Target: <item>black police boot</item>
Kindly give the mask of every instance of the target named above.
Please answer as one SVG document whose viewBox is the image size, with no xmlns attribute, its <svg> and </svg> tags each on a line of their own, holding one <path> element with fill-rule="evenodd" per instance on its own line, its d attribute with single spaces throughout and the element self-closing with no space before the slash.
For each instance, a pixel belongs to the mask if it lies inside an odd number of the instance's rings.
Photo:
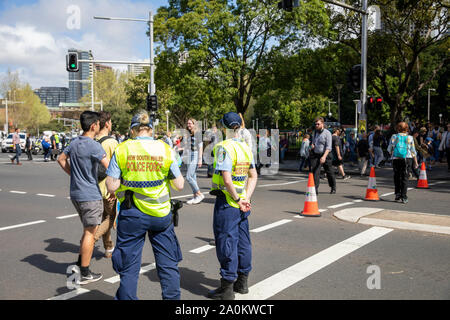
<svg viewBox="0 0 450 320">
<path fill-rule="evenodd" d="M 235 283 L 234 282 L 233 288 L 234 292 L 236 292 L 242 294 L 246 294 L 249 292 L 248 287 L 248 275 L 238 273 L 238 277 Z"/>
<path fill-rule="evenodd" d="M 230 282 L 222 278 L 221 281 L 221 286 L 218 288 L 209 292 L 208 297 L 215 300 L 234 300 L 235 296 L 233 290 L 233 282 Z"/>
</svg>

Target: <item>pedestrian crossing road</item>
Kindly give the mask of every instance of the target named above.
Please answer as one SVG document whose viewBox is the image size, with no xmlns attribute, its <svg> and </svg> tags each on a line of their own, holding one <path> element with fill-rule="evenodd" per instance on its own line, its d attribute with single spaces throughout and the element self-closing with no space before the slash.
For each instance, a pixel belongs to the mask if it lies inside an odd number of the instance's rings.
<svg viewBox="0 0 450 320">
<path fill-rule="evenodd" d="M 236 296 L 236 300 L 282 300 L 413 299 L 450 299 L 450 293 L 450 237 L 445 235 L 355 224 L 337 220 L 332 213 L 346 207 L 374 207 L 442 214 L 448 213 L 450 184 L 448 180 L 433 179 L 434 171 L 428 175 L 432 189 L 416 190 L 411 183 L 409 204 L 404 205 L 394 202 L 389 169 L 382 169 L 376 179 L 381 201 L 374 203 L 363 200 L 367 179 L 356 178 L 338 182 L 338 194 L 330 195 L 325 181 L 320 187 L 318 201 L 322 216 L 317 218 L 302 217 L 297 214 L 303 209 L 307 178 L 306 174 L 280 172 L 275 176 L 261 176 L 252 201 L 253 210 L 249 219 L 253 249 L 252 270 L 249 279 L 249 294 Z M 100 241 L 96 245 L 91 266 L 92 271 L 103 273 L 103 280 L 77 288 L 68 288 L 68 269 L 76 261 L 82 228 L 78 217 L 69 199 L 69 177 L 54 163 L 36 164 L 30 161 L 19 168 L 5 163 L 0 165 L 0 242 L 0 299 L 105 300 L 113 299 L 120 280 L 112 269 L 111 260 L 103 257 L 104 250 Z M 198 205 L 184 205 L 180 212 L 180 220 L 176 232 L 182 249 L 183 259 L 179 265 L 181 276 L 181 295 L 183 300 L 205 300 L 208 291 L 218 286 L 220 278 L 212 231 L 212 214 L 214 198 L 208 194 L 210 180 L 206 178 L 205 168 L 198 172 L 200 186 L 207 198 Z M 147 241 L 144 250 L 137 297 L 144 300 L 161 300 L 161 293 L 151 247 Z M 188 184 L 183 191 L 174 193 L 173 197 L 185 202 L 192 196 Z"/>
</svg>

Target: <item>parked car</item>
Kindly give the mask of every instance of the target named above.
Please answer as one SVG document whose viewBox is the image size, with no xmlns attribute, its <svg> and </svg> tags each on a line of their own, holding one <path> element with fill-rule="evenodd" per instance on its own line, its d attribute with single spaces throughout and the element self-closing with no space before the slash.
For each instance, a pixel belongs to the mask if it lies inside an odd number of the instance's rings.
<svg viewBox="0 0 450 320">
<path fill-rule="evenodd" d="M 14 148 L 12 142 L 12 138 L 13 134 L 11 132 L 7 137 L 7 138 L 3 140 L 1 144 L 1 148 L 3 153 L 8 152 L 6 151 L 13 152 L 14 150 Z M 22 151 L 25 151 L 26 135 L 25 133 L 19 133 L 20 137 L 20 144 Z"/>
</svg>

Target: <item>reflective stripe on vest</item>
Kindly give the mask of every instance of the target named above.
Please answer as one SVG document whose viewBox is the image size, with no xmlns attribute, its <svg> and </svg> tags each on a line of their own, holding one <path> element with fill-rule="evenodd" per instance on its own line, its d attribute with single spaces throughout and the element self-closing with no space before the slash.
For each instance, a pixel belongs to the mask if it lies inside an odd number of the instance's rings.
<svg viewBox="0 0 450 320">
<path fill-rule="evenodd" d="M 163 217 L 171 212 L 169 183 L 167 177 L 173 160 L 171 148 L 165 143 L 159 140 L 141 139 L 133 139 L 126 141 L 118 146 L 115 151 L 116 160 L 122 174 L 120 186 L 116 192 L 116 196 L 121 203 L 124 199 L 125 191 L 130 190 L 134 195 L 133 200 L 136 207 L 141 211 L 146 214 L 158 217 Z"/>
<path fill-rule="evenodd" d="M 249 147 L 243 142 L 229 139 L 216 144 L 214 151 L 214 169 L 216 166 L 216 161 L 218 156 L 217 151 L 220 147 L 224 148 L 227 153 L 230 157 L 232 161 L 232 169 L 231 176 L 234 187 L 240 198 L 246 198 L 245 185 L 248 175 L 248 171 L 251 163 L 253 155 Z M 226 189 L 223 179 L 222 174 L 219 170 L 215 170 L 212 180 L 211 190 L 220 190 L 225 194 L 228 204 L 233 207 L 238 208 L 240 207 L 234 200 Z"/>
<path fill-rule="evenodd" d="M 133 193 L 135 197 L 136 198 L 140 200 L 151 203 L 158 203 L 160 204 L 170 200 L 170 196 L 171 195 L 167 194 L 166 195 L 156 199 L 150 198 L 149 197 L 136 192 Z M 124 198 L 125 196 L 125 191 L 124 191 L 117 193 L 117 198 Z"/>
</svg>

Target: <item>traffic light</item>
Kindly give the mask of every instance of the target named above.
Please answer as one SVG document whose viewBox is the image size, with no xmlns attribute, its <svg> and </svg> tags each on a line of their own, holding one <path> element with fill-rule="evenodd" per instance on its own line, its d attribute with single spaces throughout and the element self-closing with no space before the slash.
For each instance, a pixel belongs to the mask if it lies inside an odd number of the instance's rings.
<svg viewBox="0 0 450 320">
<path fill-rule="evenodd" d="M 348 78 L 350 85 L 355 93 L 357 93 L 361 92 L 361 85 L 362 71 L 361 64 L 357 64 L 359 65 L 354 65 L 351 69 L 348 74 Z"/>
<path fill-rule="evenodd" d="M 299 0 L 283 0 L 279 2 L 278 3 L 278 8 L 281 9 L 285 10 L 289 12 L 292 12 L 293 8 L 299 6 Z"/>
<path fill-rule="evenodd" d="M 373 109 L 375 100 L 375 98 L 371 96 L 369 96 L 367 100 L 367 108 L 369 109 Z"/>
<path fill-rule="evenodd" d="M 79 70 L 78 58 L 78 54 L 74 52 L 75 53 L 70 53 L 67 55 L 66 56 L 66 68 L 68 72 L 78 72 Z"/>
<path fill-rule="evenodd" d="M 147 110 L 150 112 L 156 112 L 158 108 L 157 96 L 155 95 L 148 95 L 147 98 Z"/>
<path fill-rule="evenodd" d="M 376 100 L 376 108 L 377 110 L 381 110 L 383 101 L 383 98 L 379 97 L 377 97 Z"/>
</svg>

